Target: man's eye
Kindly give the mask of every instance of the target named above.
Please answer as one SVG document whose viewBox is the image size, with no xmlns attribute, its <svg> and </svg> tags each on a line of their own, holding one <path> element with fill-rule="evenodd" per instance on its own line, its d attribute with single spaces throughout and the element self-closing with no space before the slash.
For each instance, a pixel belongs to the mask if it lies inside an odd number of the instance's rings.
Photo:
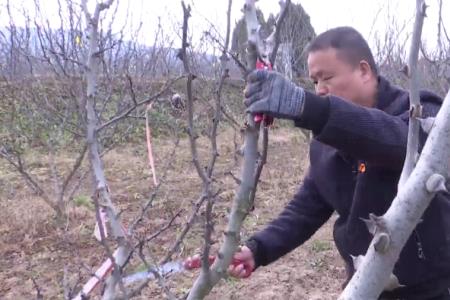
<svg viewBox="0 0 450 300">
<path fill-rule="evenodd" d="M 317 80 L 313 80 L 313 84 L 316 85 L 318 84 L 318 81 Z"/>
<path fill-rule="evenodd" d="M 327 76 L 329 77 L 326 77 L 322 80 L 326 81 L 330 80 L 334 77 L 330 76 Z"/>
</svg>

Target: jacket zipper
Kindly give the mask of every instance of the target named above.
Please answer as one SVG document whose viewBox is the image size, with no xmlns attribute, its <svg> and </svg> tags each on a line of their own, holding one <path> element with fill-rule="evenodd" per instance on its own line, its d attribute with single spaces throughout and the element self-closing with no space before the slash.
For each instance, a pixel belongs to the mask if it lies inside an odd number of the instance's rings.
<svg viewBox="0 0 450 300">
<path fill-rule="evenodd" d="M 420 259 L 425 260 L 426 258 L 423 249 L 422 243 L 419 235 L 416 228 L 415 230 L 414 228 L 414 232 L 417 248 L 417 254 L 419 258 Z"/>
</svg>

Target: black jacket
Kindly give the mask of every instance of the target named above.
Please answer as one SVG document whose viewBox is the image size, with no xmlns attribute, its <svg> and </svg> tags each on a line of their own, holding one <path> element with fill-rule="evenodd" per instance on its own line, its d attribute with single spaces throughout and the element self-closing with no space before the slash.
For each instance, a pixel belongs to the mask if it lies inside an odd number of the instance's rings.
<svg viewBox="0 0 450 300">
<path fill-rule="evenodd" d="M 313 235 L 316 230 L 328 220 L 335 210 L 339 216 L 334 226 L 334 239 L 337 247 L 347 266 L 347 270 L 350 278 L 354 271 L 350 256 L 364 255 L 372 238 L 361 218 L 368 218 L 369 212 L 380 216 L 388 209 L 397 192 L 397 185 L 406 152 L 409 112 L 409 96 L 407 92 L 391 85 L 384 78 L 379 77 L 377 101 L 376 108 L 367 108 L 356 105 L 333 96 L 323 98 L 307 93 L 301 120 L 296 122 L 297 126 L 312 129 L 315 136 L 310 146 L 310 168 L 301 187 L 281 214 L 262 231 L 253 235 L 247 243 L 254 253 L 257 266 L 267 265 L 300 245 Z M 394 269 L 394 273 L 405 287 L 381 294 L 386 297 L 401 297 L 423 299 L 450 286 L 450 203 L 448 194 L 440 194 L 433 200 L 423 216 L 423 221 L 418 225 L 405 246 Z M 436 115 L 443 100 L 429 92 L 420 92 L 424 116 Z M 421 133 L 422 145 L 426 138 L 425 134 Z"/>
</svg>

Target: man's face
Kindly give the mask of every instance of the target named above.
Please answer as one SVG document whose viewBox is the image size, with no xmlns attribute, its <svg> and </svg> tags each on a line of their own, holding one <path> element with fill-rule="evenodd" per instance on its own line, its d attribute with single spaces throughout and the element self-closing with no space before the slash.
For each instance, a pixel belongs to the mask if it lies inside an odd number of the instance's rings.
<svg viewBox="0 0 450 300">
<path fill-rule="evenodd" d="M 333 48 L 327 48 L 327 49 L 310 52 L 308 56 L 308 66 L 310 78 L 314 81 L 316 93 L 321 96 L 334 95 L 359 105 L 368 106 L 373 106 L 373 91 L 369 90 L 371 87 L 368 83 L 369 79 L 373 77 L 369 70 L 364 70 L 369 66 L 365 64 L 357 66 L 353 66 L 337 56 L 337 50 Z"/>
</svg>

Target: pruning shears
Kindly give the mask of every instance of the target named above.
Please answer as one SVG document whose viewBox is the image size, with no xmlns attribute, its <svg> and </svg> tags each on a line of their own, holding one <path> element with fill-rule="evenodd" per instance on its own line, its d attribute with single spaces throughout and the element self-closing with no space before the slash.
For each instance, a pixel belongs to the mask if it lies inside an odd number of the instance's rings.
<svg viewBox="0 0 450 300">
<path fill-rule="evenodd" d="M 124 277 L 122 280 L 125 286 L 127 286 L 139 281 L 148 280 L 154 280 L 158 276 L 165 277 L 174 274 L 186 271 L 190 271 L 201 267 L 202 262 L 200 257 L 195 257 L 188 261 L 171 261 L 164 264 L 156 268 L 148 270 L 135 273 Z M 245 278 L 249 277 L 253 271 L 249 265 L 238 259 L 233 259 L 231 264 L 236 267 L 242 264 L 244 267 L 245 272 L 244 277 Z M 209 256 L 209 263 L 211 264 L 215 262 L 216 256 Z"/>
<path fill-rule="evenodd" d="M 170 261 L 158 267 L 128 275 L 122 278 L 122 282 L 126 287 L 136 282 L 146 280 L 153 280 L 160 276 L 161 277 L 167 277 L 167 276 L 185 271 L 190 271 L 201 267 L 202 263 L 201 258 L 195 255 L 191 260 Z M 106 276 L 113 269 L 113 265 L 110 259 L 107 259 L 97 270 L 94 275 L 83 287 L 79 294 L 75 296 L 72 300 L 84 300 Z M 231 264 L 236 267 L 242 264 L 245 270 L 244 277 L 245 278 L 249 277 L 252 272 L 251 266 L 238 259 L 233 259 Z M 209 256 L 209 263 L 212 264 L 216 258 L 215 256 Z M 117 253 L 113 253 L 114 257 Z"/>
<path fill-rule="evenodd" d="M 273 117 L 262 114 L 255 114 L 254 119 L 255 123 L 259 123 L 262 121 L 264 125 L 264 126 L 268 126 L 272 125 L 274 120 Z M 258 58 L 256 62 L 256 69 L 263 70 L 272 70 L 272 66 L 270 62 L 265 60 L 261 58 Z"/>
</svg>

